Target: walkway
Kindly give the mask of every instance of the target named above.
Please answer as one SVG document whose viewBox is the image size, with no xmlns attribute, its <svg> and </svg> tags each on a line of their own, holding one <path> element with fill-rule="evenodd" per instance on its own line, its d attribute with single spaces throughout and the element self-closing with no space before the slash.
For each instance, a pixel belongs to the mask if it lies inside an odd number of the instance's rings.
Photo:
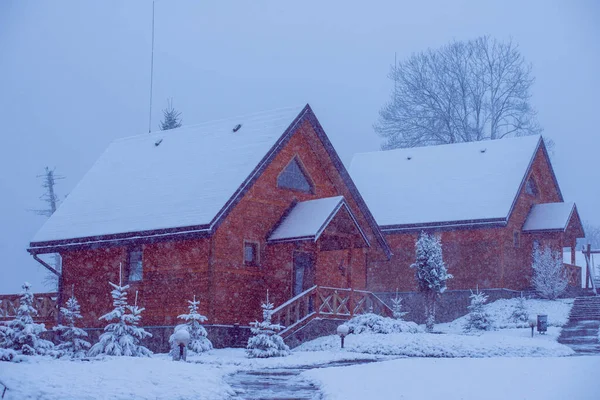
<svg viewBox="0 0 600 400">
<path fill-rule="evenodd" d="M 299 376 L 304 371 L 317 368 L 337 367 L 370 363 L 377 360 L 353 360 L 351 361 L 340 361 L 323 364 L 290 368 L 272 368 L 257 370 L 243 371 L 233 374 L 226 379 L 227 383 L 233 387 L 237 394 L 236 399 L 251 400 L 256 400 L 260 399 L 267 400 L 296 400 L 315 399 L 319 398 L 319 389 L 311 383 Z"/>
</svg>

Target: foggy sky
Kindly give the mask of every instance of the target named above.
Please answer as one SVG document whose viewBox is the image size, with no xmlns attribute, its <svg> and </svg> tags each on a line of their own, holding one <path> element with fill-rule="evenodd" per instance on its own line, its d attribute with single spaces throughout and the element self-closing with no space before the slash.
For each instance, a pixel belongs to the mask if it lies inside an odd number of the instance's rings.
<svg viewBox="0 0 600 400">
<path fill-rule="evenodd" d="M 582 218 L 600 225 L 599 139 L 600 113 L 600 3 L 593 1 L 498 1 L 494 3 L 478 1 L 436 2 L 360 1 L 270 1 L 204 2 L 156 0 L 153 129 L 157 129 L 167 97 L 172 97 L 185 125 L 262 110 L 310 103 L 344 162 L 349 163 L 353 153 L 378 149 L 380 141 L 371 128 L 392 87 L 387 75 L 396 51 L 399 60 L 428 47 L 438 47 L 453 39 L 469 39 L 485 34 L 516 41 L 536 76 L 532 101 L 546 136 L 556 141 L 553 164 L 566 201 L 576 201 Z M 40 183 L 36 178 L 48 165 L 67 178 L 60 181 L 56 191 L 64 198 L 112 140 L 148 131 L 151 24 L 151 1 L 0 1 L 0 6 L 0 167 L 0 293 L 17 292 L 25 279 L 31 281 L 35 291 L 45 291 L 40 283 L 45 271 L 24 250 L 45 219 L 27 210 L 42 208 Z"/>
</svg>

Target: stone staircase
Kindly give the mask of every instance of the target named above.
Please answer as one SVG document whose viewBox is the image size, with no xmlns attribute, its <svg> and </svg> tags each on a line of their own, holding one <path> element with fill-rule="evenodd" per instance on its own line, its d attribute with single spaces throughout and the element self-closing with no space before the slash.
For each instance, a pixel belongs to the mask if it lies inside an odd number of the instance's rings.
<svg viewBox="0 0 600 400">
<path fill-rule="evenodd" d="M 567 345 L 580 354 L 596 354 L 600 353 L 600 341 L 599 337 L 600 323 L 600 296 L 588 296 L 584 297 L 577 297 L 571 310 L 568 323 L 562 329 L 558 342 Z"/>
</svg>

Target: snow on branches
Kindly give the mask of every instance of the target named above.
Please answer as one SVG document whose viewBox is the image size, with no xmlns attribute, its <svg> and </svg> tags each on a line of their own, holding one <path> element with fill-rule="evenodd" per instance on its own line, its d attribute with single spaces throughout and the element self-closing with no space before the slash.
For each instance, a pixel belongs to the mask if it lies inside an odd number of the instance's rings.
<svg viewBox="0 0 600 400">
<path fill-rule="evenodd" d="M 186 321 L 184 324 L 176 325 L 175 332 L 181 329 L 186 329 L 190 335 L 190 340 L 187 347 L 190 352 L 198 354 L 211 350 L 213 346 L 207 336 L 207 332 L 201 323 L 207 321 L 207 317 L 199 313 L 198 308 L 200 301 L 194 296 L 194 300 L 188 302 L 188 313 L 179 315 L 178 318 Z M 175 338 L 175 333 L 170 336 L 169 340 L 172 350 Z"/>
<path fill-rule="evenodd" d="M 61 342 L 55 347 L 61 356 L 68 356 L 72 358 L 81 358 L 85 356 L 90 347 L 90 343 L 84 339 L 89 335 L 82 329 L 75 326 L 76 321 L 82 318 L 80 311 L 80 307 L 75 297 L 71 296 L 66 303 L 66 307 L 61 307 L 60 311 L 66 324 L 55 326 L 52 330 L 58 333 L 58 340 Z"/>
<path fill-rule="evenodd" d="M 254 321 L 249 324 L 252 326 L 251 331 L 253 336 L 249 338 L 246 351 L 248 357 L 255 358 L 264 358 L 286 356 L 290 354 L 290 349 L 284 342 L 282 337 L 276 333 L 285 328 L 281 325 L 272 323 L 271 320 L 272 311 L 274 307 L 269 301 L 267 291 L 267 301 L 261 305 L 263 312 L 263 322 Z"/>
<path fill-rule="evenodd" d="M 442 246 L 439 239 L 422 231 L 415 245 L 416 253 L 416 262 L 410 266 L 416 269 L 415 276 L 421 292 L 425 293 L 426 299 L 426 308 L 425 312 L 426 316 L 426 326 L 428 331 L 432 331 L 435 321 L 435 310 L 437 297 L 443 293 L 447 288 L 446 281 L 454 276 L 448 273 L 442 255 Z"/>
<path fill-rule="evenodd" d="M 128 285 L 122 286 L 108 282 L 113 288 L 112 293 L 114 310 L 100 317 L 99 319 L 109 321 L 116 321 L 108 324 L 104 329 L 104 333 L 100 337 L 98 342 L 89 351 L 89 356 L 95 356 L 100 354 L 104 354 L 116 356 L 149 356 L 153 353 L 148 349 L 140 344 L 141 339 L 153 336 L 141 327 L 137 326 L 141 318 L 141 312 L 145 309 L 137 307 L 137 304 L 132 306 L 127 304 L 127 293 Z"/>
<path fill-rule="evenodd" d="M 52 342 L 40 338 L 40 334 L 46 331 L 44 324 L 38 324 L 33 322 L 33 317 L 37 315 L 37 310 L 33 307 L 34 297 L 29 283 L 25 282 L 22 287 L 23 289 L 15 318 L 11 321 L 3 322 L 0 326 L 0 347 L 6 349 L 13 350 L 17 353 L 25 355 L 43 355 L 52 353 L 54 346 Z M 3 352 L 9 354 L 11 352 Z"/>
<path fill-rule="evenodd" d="M 565 268 L 560 254 L 556 251 L 552 251 L 550 247 L 545 246 L 541 249 L 539 245 L 535 245 L 533 252 L 533 261 L 532 265 L 533 271 L 532 284 L 538 294 L 543 298 L 553 300 L 557 298 L 565 291 L 568 284 L 568 280 Z"/>
<path fill-rule="evenodd" d="M 469 311 L 464 329 L 465 331 L 482 330 L 491 330 L 493 323 L 492 318 L 488 312 L 486 311 L 484 306 L 488 299 L 488 296 L 478 290 L 474 292 L 471 291 L 470 300 L 470 305 L 467 307 Z"/>
<path fill-rule="evenodd" d="M 392 305 L 393 318 L 397 320 L 403 320 L 403 317 L 409 312 L 406 312 L 402 311 L 402 298 L 399 297 L 397 293 L 396 292 L 396 297 L 391 299 Z"/>
<path fill-rule="evenodd" d="M 511 319 L 518 324 L 523 326 L 521 327 L 526 327 L 529 320 L 529 316 L 527 308 L 525 299 L 521 293 L 521 296 L 519 297 L 511 315 Z"/>
</svg>

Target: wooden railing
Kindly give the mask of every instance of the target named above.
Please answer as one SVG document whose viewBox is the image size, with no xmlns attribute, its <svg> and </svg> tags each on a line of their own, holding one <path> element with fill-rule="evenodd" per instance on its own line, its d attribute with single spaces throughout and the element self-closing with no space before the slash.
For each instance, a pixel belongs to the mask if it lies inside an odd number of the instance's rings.
<svg viewBox="0 0 600 400">
<path fill-rule="evenodd" d="M 573 286 L 581 289 L 582 281 L 582 269 L 580 266 L 564 263 L 565 270 L 567 275 L 568 281 L 569 286 Z"/>
<path fill-rule="evenodd" d="M 349 320 L 356 314 L 361 314 L 370 312 L 386 316 L 392 316 L 392 311 L 384 302 L 371 292 L 360 290 L 315 286 L 289 300 L 273 310 L 272 321 L 285 327 L 280 334 L 285 337 L 311 320 L 318 317 Z"/>
<path fill-rule="evenodd" d="M 56 322 L 57 314 L 57 303 L 58 293 L 36 293 L 34 296 L 34 308 L 37 310 L 38 314 L 34 319 L 35 322 L 42 323 L 51 324 Z M 15 317 L 20 303 L 19 300 L 21 295 L 15 294 L 11 294 L 9 295 L 0 295 L 0 320 L 9 320 Z"/>
</svg>

